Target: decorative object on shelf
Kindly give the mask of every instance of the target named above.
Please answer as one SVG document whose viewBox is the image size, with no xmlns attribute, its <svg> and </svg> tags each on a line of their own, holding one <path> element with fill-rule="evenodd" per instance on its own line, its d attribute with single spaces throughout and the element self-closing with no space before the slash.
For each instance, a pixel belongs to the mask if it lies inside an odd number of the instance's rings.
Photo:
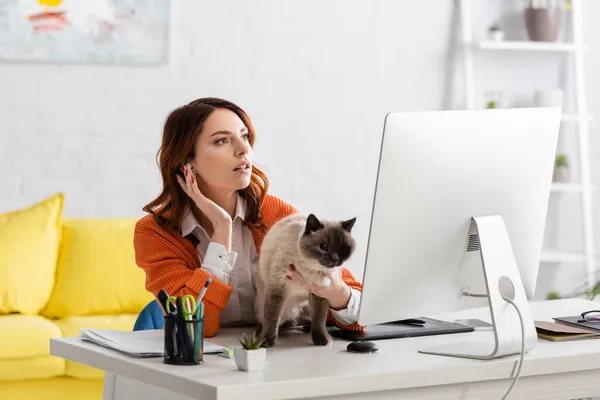
<svg viewBox="0 0 600 400">
<path fill-rule="evenodd" d="M 485 105 L 487 109 L 489 109 L 502 108 L 503 106 L 503 93 L 499 91 L 489 91 L 485 93 Z"/>
<path fill-rule="evenodd" d="M 564 101 L 564 95 L 563 90 L 557 88 L 555 89 L 549 89 L 537 90 L 534 95 L 534 103 L 536 107 L 557 107 L 562 108 Z"/>
<path fill-rule="evenodd" d="M 502 41 L 504 38 L 504 31 L 503 31 L 498 23 L 495 23 L 489 27 L 488 30 L 488 39 L 494 41 Z"/>
<path fill-rule="evenodd" d="M 572 292 L 566 295 L 562 295 L 557 291 L 549 291 L 545 299 L 550 300 L 555 300 L 563 298 L 576 298 L 584 296 L 585 299 L 590 300 L 595 300 L 596 296 L 600 296 L 600 280 L 594 283 L 589 290 L 587 283 L 582 284 L 578 287 Z"/>
<path fill-rule="evenodd" d="M 243 338 L 239 340 L 242 346 L 234 349 L 234 357 L 238 369 L 245 371 L 257 371 L 263 368 L 266 358 L 266 348 L 261 347 L 264 341 L 264 338 L 257 336 L 255 331 L 250 337 L 243 332 Z"/>
<path fill-rule="evenodd" d="M 568 182 L 569 178 L 569 168 L 568 159 L 565 154 L 558 154 L 555 159 L 555 164 L 553 174 L 553 182 Z"/>
<path fill-rule="evenodd" d="M 537 41 L 552 42 L 556 40 L 561 29 L 564 17 L 564 10 L 571 10 L 571 4 L 569 0 L 527 0 L 524 12 L 524 19 L 525 25 L 529 39 L 533 41 Z"/>
<path fill-rule="evenodd" d="M 456 4 L 461 17 L 461 23 L 456 25 L 456 34 L 463 46 L 456 46 L 460 51 L 463 70 L 462 79 L 464 102 L 464 109 L 484 109 L 487 101 L 483 91 L 491 89 L 504 90 L 496 80 L 478 82 L 477 69 L 488 64 L 478 62 L 475 51 L 482 57 L 500 51 L 506 52 L 515 62 L 522 61 L 524 55 L 539 58 L 543 62 L 547 54 L 557 54 L 564 58 L 565 64 L 545 63 L 548 71 L 556 71 L 565 76 L 564 83 L 559 86 L 565 90 L 563 109 L 569 109 L 569 114 L 563 113 L 562 122 L 575 122 L 568 126 L 580 144 L 569 153 L 570 184 L 552 184 L 552 192 L 563 192 L 580 193 L 580 201 L 564 202 L 559 207 L 569 211 L 580 212 L 581 218 L 577 218 L 571 222 L 581 226 L 582 234 L 579 239 L 582 250 L 573 254 L 557 251 L 548 250 L 542 253 L 540 259 L 540 274 L 544 274 L 542 264 L 557 265 L 561 267 L 571 264 L 580 263 L 584 265 L 589 289 L 600 279 L 597 266 L 600 257 L 589 257 L 585 254 L 599 254 L 595 247 L 594 200 L 594 186 L 592 180 L 590 142 L 590 123 L 594 116 L 590 114 L 587 91 L 591 88 L 586 80 L 585 57 L 589 48 L 584 39 L 584 34 L 589 14 L 585 6 L 598 0 L 517 0 L 522 24 L 522 31 L 525 31 L 525 8 L 561 8 L 564 19 L 557 39 L 565 41 L 546 42 L 529 40 L 524 32 L 522 40 L 511 38 L 509 25 L 502 25 L 506 38 L 502 41 L 492 41 L 485 37 L 489 25 L 473 25 L 475 7 L 483 7 L 481 0 L 457 0 Z M 501 108 L 518 108 L 535 107 L 534 90 L 539 88 L 535 87 L 529 91 L 508 92 Z M 579 172 L 576 185 L 571 168 L 575 166 L 576 159 Z M 548 210 L 547 220 L 560 217 L 559 213 Z M 474 37 L 479 28 L 482 38 L 478 43 Z M 572 95 L 567 96 L 567 87 L 572 91 Z M 502 0 L 497 3 L 512 3 Z M 493 101 L 489 106 L 498 106 Z M 481 76 L 491 78 L 488 73 Z M 558 180 L 563 172 L 558 172 Z"/>
<path fill-rule="evenodd" d="M 559 292 L 555 291 L 551 291 L 547 293 L 546 299 L 549 300 L 554 300 L 561 299 L 561 296 Z"/>
</svg>

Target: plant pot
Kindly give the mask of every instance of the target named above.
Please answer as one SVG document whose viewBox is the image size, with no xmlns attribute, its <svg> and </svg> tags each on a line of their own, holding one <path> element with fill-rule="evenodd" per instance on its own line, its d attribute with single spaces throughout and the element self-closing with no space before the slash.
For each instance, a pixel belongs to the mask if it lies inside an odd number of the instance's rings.
<svg viewBox="0 0 600 400">
<path fill-rule="evenodd" d="M 495 30 L 489 30 L 488 33 L 488 39 L 492 41 L 502 41 L 504 38 L 504 32 L 501 30 L 497 29 Z"/>
<path fill-rule="evenodd" d="M 560 7 L 540 8 L 533 8 L 529 7 L 524 9 L 524 17 L 526 29 L 530 40 L 535 41 L 545 41 L 547 42 L 556 40 L 561 29 L 563 16 L 563 11 Z"/>
<path fill-rule="evenodd" d="M 263 369 L 266 358 L 266 348 L 255 349 L 251 350 L 247 350 L 241 347 L 239 347 L 234 349 L 234 358 L 238 369 L 245 371 L 257 371 Z"/>
<path fill-rule="evenodd" d="M 498 91 L 486 91 L 484 94 L 485 107 L 488 109 L 498 108 L 502 108 L 505 106 L 504 101 L 504 95 L 502 92 Z"/>
<path fill-rule="evenodd" d="M 553 174 L 553 181 L 556 182 L 568 182 L 569 180 L 569 168 L 566 166 L 555 166 Z"/>
</svg>

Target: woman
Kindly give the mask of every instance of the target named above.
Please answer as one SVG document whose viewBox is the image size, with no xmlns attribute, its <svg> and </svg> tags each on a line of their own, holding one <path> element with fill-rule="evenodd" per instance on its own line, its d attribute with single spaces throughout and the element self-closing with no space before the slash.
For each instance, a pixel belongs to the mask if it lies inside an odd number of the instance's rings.
<svg viewBox="0 0 600 400">
<path fill-rule="evenodd" d="M 268 179 L 252 162 L 255 131 L 247 114 L 235 104 L 222 99 L 202 98 L 174 110 L 166 120 L 159 156 L 159 165 L 163 182 L 162 193 L 143 209 L 149 213 L 138 222 L 135 229 L 134 240 L 136 264 L 146 272 L 146 287 L 155 297 L 161 288 L 176 296 L 191 294 L 196 298 L 210 276 L 212 281 L 204 295 L 205 313 L 205 336 L 213 337 L 222 324 L 255 323 L 254 306 L 256 291 L 255 278 L 261 244 L 266 232 L 275 222 L 297 211 L 290 205 L 267 193 Z M 318 288 L 308 283 L 290 266 L 290 280 L 328 300 L 330 306 L 329 321 L 345 329 L 362 329 L 355 323 L 361 287 L 346 268 L 328 289 Z"/>
</svg>

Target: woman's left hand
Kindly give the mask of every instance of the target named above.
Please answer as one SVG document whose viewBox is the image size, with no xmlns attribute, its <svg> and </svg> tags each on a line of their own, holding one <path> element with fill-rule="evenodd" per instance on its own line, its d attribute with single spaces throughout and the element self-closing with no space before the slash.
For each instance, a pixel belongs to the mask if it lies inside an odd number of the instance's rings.
<svg viewBox="0 0 600 400">
<path fill-rule="evenodd" d="M 351 290 L 347 284 L 342 279 L 340 274 L 325 274 L 325 276 L 329 278 L 332 283 L 328 286 L 320 286 L 311 281 L 308 280 L 295 269 L 294 265 L 290 265 L 290 270 L 287 276 L 289 280 L 303 287 L 308 291 L 319 297 L 326 299 L 333 310 L 341 310 L 346 308 L 351 296 Z"/>
</svg>

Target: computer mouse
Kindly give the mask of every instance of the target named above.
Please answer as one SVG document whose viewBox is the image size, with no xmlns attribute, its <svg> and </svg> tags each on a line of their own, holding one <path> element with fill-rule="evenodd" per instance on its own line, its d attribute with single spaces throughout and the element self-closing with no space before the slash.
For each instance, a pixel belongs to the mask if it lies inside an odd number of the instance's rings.
<svg viewBox="0 0 600 400">
<path fill-rule="evenodd" d="M 378 347 L 375 343 L 368 341 L 354 341 L 347 345 L 347 351 L 351 352 L 360 353 L 373 353 L 377 351 L 378 351 Z"/>
</svg>

